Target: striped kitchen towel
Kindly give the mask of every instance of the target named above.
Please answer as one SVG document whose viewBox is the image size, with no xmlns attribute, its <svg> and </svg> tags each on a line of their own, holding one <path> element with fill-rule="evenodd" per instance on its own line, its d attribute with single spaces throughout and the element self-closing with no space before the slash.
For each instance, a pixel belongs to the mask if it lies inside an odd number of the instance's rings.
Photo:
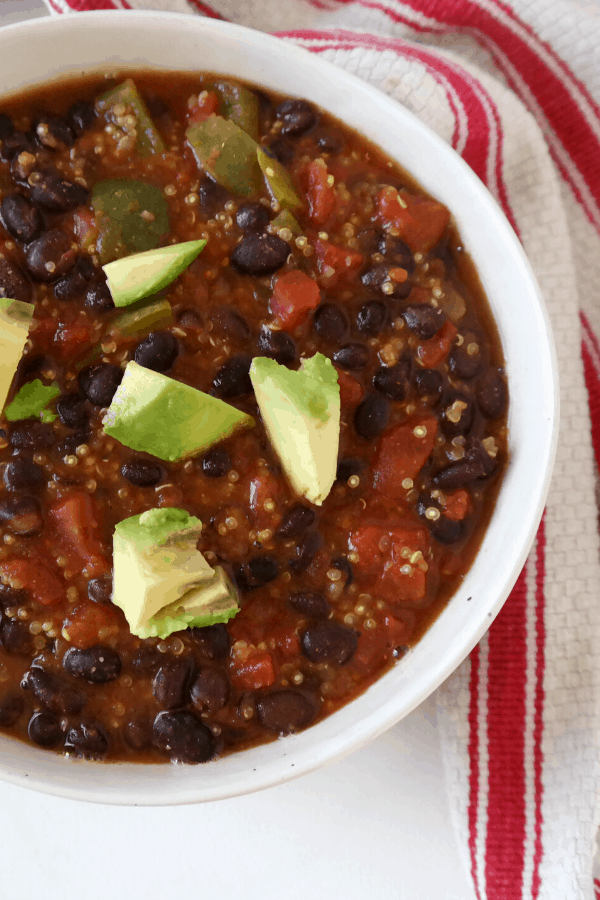
<svg viewBox="0 0 600 900">
<path fill-rule="evenodd" d="M 593 873 L 599 817 L 600 760 L 600 592 L 594 452 L 600 454 L 600 245 L 600 13 L 571 0 L 243 0 L 127 0 L 45 0 L 54 13 L 102 9 L 156 8 L 226 19 L 266 31 L 273 31 L 370 81 L 416 113 L 460 153 L 499 201 L 521 240 L 539 279 L 554 327 L 561 373 L 562 424 L 556 467 L 546 510 L 533 550 L 511 596 L 484 639 L 438 693 L 439 724 L 442 732 L 448 789 L 455 826 L 478 900 L 551 900 L 600 899 L 600 882 Z"/>
</svg>

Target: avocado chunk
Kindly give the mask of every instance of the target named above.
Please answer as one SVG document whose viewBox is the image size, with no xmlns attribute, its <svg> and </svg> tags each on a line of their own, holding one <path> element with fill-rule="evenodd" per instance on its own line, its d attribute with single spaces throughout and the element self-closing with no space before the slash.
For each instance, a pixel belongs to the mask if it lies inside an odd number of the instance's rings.
<svg viewBox="0 0 600 900">
<path fill-rule="evenodd" d="M 3 297 L 0 300 L 0 407 L 3 408 L 19 363 L 21 359 L 33 318 L 34 305 Z"/>
<path fill-rule="evenodd" d="M 261 169 L 272 197 L 278 203 L 282 209 L 286 209 L 293 213 L 298 212 L 304 207 L 303 202 L 295 190 L 290 174 L 279 161 L 269 156 L 262 148 L 258 146 L 257 153 L 257 158 Z"/>
<path fill-rule="evenodd" d="M 331 490 L 336 474 L 340 427 L 340 392 L 336 370 L 330 360 L 320 352 L 303 361 L 299 371 L 291 370 L 271 359 L 263 357 L 254 358 L 249 372 L 265 428 L 289 481 L 296 492 L 316 505 L 321 505 Z"/>
<path fill-rule="evenodd" d="M 206 239 L 180 243 L 135 254 L 114 261 L 103 266 L 111 294 L 116 307 L 124 307 L 149 296 L 165 288 L 186 269 L 206 246 Z"/>
<path fill-rule="evenodd" d="M 140 627 L 137 631 L 137 636 L 142 638 L 157 637 L 164 639 L 174 632 L 193 627 L 202 627 L 227 622 L 239 612 L 237 591 L 225 572 L 221 567 L 217 566 L 211 579 L 187 592 L 181 599 L 167 606 L 149 620 L 146 626 Z"/>
<path fill-rule="evenodd" d="M 218 116 L 212 116 L 204 121 L 192 125 L 187 129 L 186 137 L 200 167 L 218 183 L 232 192 L 249 197 L 259 193 L 262 183 L 261 172 L 257 158 L 258 145 L 246 132 L 232 121 Z"/>
<path fill-rule="evenodd" d="M 100 261 L 104 264 L 128 255 L 154 249 L 169 232 L 170 226 L 167 202 L 159 188 L 146 182 L 130 179 L 109 179 L 97 183 L 93 188 L 91 202 L 95 213 L 98 230 L 96 248 Z"/>
<path fill-rule="evenodd" d="M 254 425 L 254 418 L 221 400 L 157 372 L 143 367 L 132 361 L 126 367 L 123 379 L 114 396 L 103 422 L 104 431 L 131 449 L 148 453 L 166 461 L 176 461 L 194 456 L 237 431 Z"/>
<path fill-rule="evenodd" d="M 112 88 L 96 101 L 96 107 L 99 112 L 105 114 L 118 128 L 126 115 L 133 116 L 135 120 L 136 150 L 139 155 L 143 157 L 164 152 L 164 145 L 159 133 L 137 88 L 132 79 L 126 79 L 123 83 Z M 122 111 L 118 107 L 122 107 Z"/>
<path fill-rule="evenodd" d="M 8 421 L 15 421 L 33 417 L 39 418 L 44 422 L 51 423 L 58 418 L 57 414 L 45 408 L 60 394 L 60 386 L 54 382 L 46 386 L 40 379 L 35 379 L 21 387 L 11 402 L 6 408 L 4 415 Z"/>
<path fill-rule="evenodd" d="M 113 538 L 113 602 L 122 609 L 133 633 L 146 626 L 149 620 L 165 607 L 178 602 L 192 589 L 213 578 L 214 571 L 196 547 L 202 528 L 201 521 L 180 508 L 153 508 L 141 514 L 127 518 L 116 525 Z"/>
</svg>

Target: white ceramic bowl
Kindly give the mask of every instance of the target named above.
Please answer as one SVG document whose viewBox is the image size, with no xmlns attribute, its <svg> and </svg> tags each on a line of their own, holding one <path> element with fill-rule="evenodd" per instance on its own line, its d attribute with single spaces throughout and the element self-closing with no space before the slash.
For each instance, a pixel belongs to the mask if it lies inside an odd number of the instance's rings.
<svg viewBox="0 0 600 900">
<path fill-rule="evenodd" d="M 482 547 L 460 590 L 417 646 L 364 694 L 333 715 L 300 734 L 199 766 L 104 764 L 70 760 L 0 736 L 0 779 L 64 797 L 116 804 L 181 804 L 230 797 L 274 785 L 320 767 L 366 744 L 415 708 L 454 670 L 482 636 L 507 597 L 521 569 L 539 523 L 549 483 L 556 442 L 557 406 L 557 372 L 549 323 L 536 282 L 519 243 L 497 204 L 464 162 L 413 115 L 365 83 L 304 50 L 267 35 L 208 19 L 157 13 L 101 12 L 33 21 L 0 29 L 0 83 L 7 96 L 42 82 L 103 69 L 141 69 L 207 70 L 235 76 L 287 94 L 312 100 L 376 142 L 453 212 L 464 242 L 474 260 L 498 324 L 507 364 L 510 396 L 510 463 Z"/>
</svg>

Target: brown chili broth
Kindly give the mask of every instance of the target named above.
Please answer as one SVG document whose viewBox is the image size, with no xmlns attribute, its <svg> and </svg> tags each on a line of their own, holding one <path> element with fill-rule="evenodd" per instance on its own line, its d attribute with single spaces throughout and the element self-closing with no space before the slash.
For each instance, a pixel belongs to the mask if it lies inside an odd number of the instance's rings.
<svg viewBox="0 0 600 900">
<path fill-rule="evenodd" d="M 156 488 L 136 488 L 119 475 L 121 464 L 135 454 L 101 433 L 102 410 L 90 406 L 93 440 L 87 442 L 94 465 L 79 457 L 76 465 L 68 465 L 50 450 L 34 457 L 47 473 L 50 485 L 39 494 L 43 507 L 76 487 L 90 490 L 90 480 L 97 482 L 93 494 L 101 512 L 101 536 L 108 551 L 116 522 L 157 505 L 182 507 L 206 523 L 200 549 L 235 567 L 256 551 L 291 554 L 292 545 L 281 551 L 281 540 L 258 541 L 257 532 L 276 525 L 282 513 L 299 501 L 282 481 L 275 516 L 251 521 L 247 511 L 248 463 L 277 470 L 278 462 L 261 426 L 225 443 L 240 479 L 204 479 L 193 461 L 165 465 L 170 475 Z M 192 308 L 200 310 L 206 328 L 199 333 L 177 334 L 182 350 L 169 376 L 208 392 L 216 370 L 233 353 L 259 354 L 255 342 L 221 338 L 207 328 L 211 310 L 224 303 L 235 308 L 250 322 L 254 338 L 262 324 L 272 321 L 267 308 L 273 277 L 249 279 L 221 265 L 240 235 L 233 212 L 233 226 L 226 231 L 223 222 L 208 221 L 208 245 L 196 263 L 167 291 L 176 322 L 179 311 Z M 86 686 L 85 721 L 100 721 L 112 737 L 108 760 L 160 762 L 165 758 L 152 750 L 134 751 L 120 740 L 124 725 L 134 716 L 154 716 L 160 708 L 152 694 L 152 678 L 132 672 L 127 662 L 141 646 L 157 647 L 166 659 L 183 644 L 183 656 L 195 644 L 185 632 L 177 632 L 164 642 L 154 639 L 143 642 L 131 635 L 122 616 L 119 632 L 104 641 L 119 651 L 123 661 L 122 675 L 113 683 Z M 189 150 L 166 152 L 166 163 L 126 156 L 116 164 L 107 155 L 110 142 L 104 134 L 105 149 L 82 164 L 69 159 L 69 151 L 52 154 L 52 161 L 66 178 L 82 171 L 88 186 L 103 178 L 128 176 L 133 159 L 134 175 L 162 186 L 176 185 L 176 195 L 167 197 L 172 225 L 170 240 L 183 241 L 201 236 L 197 226 L 207 218 L 184 200 L 201 176 Z M 439 580 L 434 594 L 414 612 L 414 627 L 405 645 L 412 646 L 442 611 L 468 571 L 494 508 L 500 478 L 473 493 L 475 523 L 466 543 L 440 549 L 444 559 L 455 559 L 460 552 L 461 565 L 453 575 Z M 302 629 L 302 619 L 285 604 L 289 590 L 323 587 L 331 558 L 349 552 L 343 529 L 321 520 L 326 559 L 312 565 L 306 575 L 285 580 L 283 567 L 276 581 L 242 597 L 242 607 L 255 604 L 258 616 Z M 54 639 L 24 657 L 0 650 L 0 695 L 16 692 L 33 656 L 62 677 L 60 662 L 69 645 L 62 636 L 62 617 L 87 599 L 85 576 L 70 571 L 67 584 L 77 590 L 77 601 L 45 611 L 25 602 L 26 622 L 52 620 Z M 469 311 L 458 327 L 461 331 L 472 325 L 486 334 L 490 365 L 501 368 L 504 362 L 496 328 L 480 283 L 453 225 L 448 243 L 455 268 L 445 276 L 467 301 Z M 278 685 L 285 684 L 300 668 L 311 683 L 326 679 L 332 687 L 323 700 L 317 721 L 355 697 L 395 663 L 392 653 L 374 672 L 355 673 L 352 662 L 343 667 L 318 666 L 302 658 L 299 664 L 278 658 Z M 3 111 L 13 116 L 16 125 L 25 129 L 38 111 L 64 115 L 74 99 L 92 99 L 122 78 L 95 76 L 48 86 L 4 104 Z M 226 738 L 221 754 L 269 740 L 276 736 L 243 714 L 252 707 L 245 692 L 234 690 L 223 713 L 203 718 L 220 727 Z M 183 73 L 129 73 L 144 96 L 162 98 L 182 120 L 189 95 L 202 91 L 201 78 Z M 407 173 L 362 138 L 323 112 L 320 124 L 343 131 L 347 155 L 355 150 L 365 156 L 380 182 L 424 193 Z M 110 318 L 54 300 L 51 285 L 35 284 L 36 318 L 51 316 L 68 323 L 75 314 L 91 324 L 98 339 Z M 364 483 L 354 490 L 336 483 L 323 509 L 349 505 L 351 517 L 360 516 L 362 499 L 372 493 Z M 359 455 L 369 458 L 374 450 L 352 432 L 352 414 L 342 414 L 340 458 Z M 42 547 L 42 537 L 12 538 L 6 528 L 0 528 L 0 559 Z M 344 590 L 335 607 L 336 619 L 351 614 L 359 631 L 368 614 L 378 618 L 372 601 L 362 619 L 353 612 L 361 591 Z M 301 354 L 310 355 L 318 349 L 330 356 L 334 347 L 311 333 L 310 320 L 293 334 Z M 62 393 L 77 390 L 75 366 L 47 364 L 36 375 L 59 381 Z M 29 691 L 22 691 L 26 709 L 9 733 L 27 741 L 27 723 L 31 711 L 42 708 Z M 505 460 L 507 453 L 506 416 L 488 424 L 486 434 L 493 434 Z M 135 338 L 104 354 L 102 359 L 120 365 L 133 354 Z M 23 250 L 1 230 L 0 251 L 23 266 Z M 357 279 L 352 296 L 344 299 L 351 317 L 368 297 Z M 378 364 L 374 345 L 368 367 L 351 374 L 367 387 Z M 100 119 L 74 145 L 85 145 L 88 152 L 106 124 Z M 167 148 L 183 145 L 184 124 L 167 131 L 161 129 Z M 257 417 L 253 396 L 227 401 Z M 10 165 L 0 162 L 1 195 L 14 188 L 7 174 Z M 291 242 L 295 260 L 281 271 L 312 264 Z M 220 535 L 218 526 L 233 515 L 240 524 L 235 531 Z M 368 227 L 370 217 L 362 199 L 352 211 L 365 218 L 361 227 Z M 395 403 L 390 424 L 404 419 L 403 403 Z M 329 154 L 312 151 L 310 135 L 296 141 L 327 161 Z M 58 421 L 53 425 L 60 441 L 72 432 Z M 50 223 L 66 223 L 70 213 L 49 216 Z M 383 333 L 382 343 L 396 334 L 392 326 Z M 11 456 L 9 447 L 0 454 L 2 464 Z M 38 354 L 30 347 L 24 365 Z M 339 235 L 329 234 L 333 243 L 340 243 Z M 423 285 L 431 276 L 420 271 Z M 350 339 L 363 340 L 354 329 Z M 1 485 L 0 498 L 8 496 Z"/>
</svg>

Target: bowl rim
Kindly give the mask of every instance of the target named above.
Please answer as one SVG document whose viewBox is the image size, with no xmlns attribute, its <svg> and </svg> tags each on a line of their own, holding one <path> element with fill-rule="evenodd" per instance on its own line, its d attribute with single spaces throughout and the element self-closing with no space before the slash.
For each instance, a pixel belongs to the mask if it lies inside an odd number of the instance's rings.
<svg viewBox="0 0 600 900">
<path fill-rule="evenodd" d="M 288 67 L 310 68 L 316 77 L 339 87 L 342 95 L 347 88 L 379 110 L 385 110 L 434 153 L 440 154 L 440 163 L 459 178 L 467 194 L 495 231 L 531 304 L 531 321 L 535 327 L 543 385 L 539 418 L 542 439 L 537 441 L 537 470 L 531 475 L 532 502 L 522 512 L 516 526 L 519 546 L 512 548 L 509 561 L 486 603 L 472 604 L 466 626 L 453 650 L 423 673 L 420 669 L 402 705 L 394 695 L 386 699 L 381 684 L 391 676 L 389 672 L 354 701 L 302 733 L 234 755 L 253 760 L 252 768 L 223 777 L 198 778 L 198 771 L 214 769 L 221 759 L 198 767 L 97 763 L 71 760 L 55 754 L 47 754 L 9 737 L 0 736 L 0 779 L 66 798 L 120 805 L 170 805 L 228 798 L 283 783 L 334 761 L 365 745 L 414 709 L 451 674 L 481 638 L 504 603 L 521 570 L 539 525 L 550 483 L 558 436 L 558 366 L 548 313 L 529 261 L 502 210 L 468 165 L 438 135 L 409 110 L 366 81 L 303 48 L 275 36 L 218 20 L 177 13 L 121 10 L 88 12 L 84 15 L 34 19 L 0 28 L 0 50 L 13 40 L 44 41 L 60 34 L 76 39 L 78 34 L 103 28 L 116 33 L 133 30 L 164 37 L 165 31 L 186 32 L 223 44 L 226 49 L 237 46 L 270 52 Z M 28 91 L 27 85 L 53 84 L 62 73 L 81 73 L 81 66 L 61 60 L 47 78 L 28 81 L 1 95 L 4 99 Z M 173 66 L 148 65 L 135 58 L 137 45 L 130 51 L 133 61 L 114 64 L 94 63 L 85 69 L 91 73 L 102 69 L 173 70 Z M 399 674 L 412 665 L 422 644 L 439 629 L 445 613 L 457 599 L 459 591 L 419 643 L 391 671 Z M 336 727 L 350 707 L 366 711 L 342 728 Z M 523 461 L 521 455 L 511 459 L 506 484 Z M 440 197 L 440 191 L 430 187 L 422 177 L 416 177 L 426 190 Z M 468 248 L 476 264 L 480 248 L 472 244 Z M 379 699 L 369 712 L 368 697 Z M 512 391 L 509 418 L 515 411 Z M 498 507 L 506 487 L 500 487 Z M 411 166 L 397 160 L 412 173 Z M 320 104 L 334 113 L 329 104 Z M 456 207 L 451 210 L 459 221 Z"/>
</svg>

